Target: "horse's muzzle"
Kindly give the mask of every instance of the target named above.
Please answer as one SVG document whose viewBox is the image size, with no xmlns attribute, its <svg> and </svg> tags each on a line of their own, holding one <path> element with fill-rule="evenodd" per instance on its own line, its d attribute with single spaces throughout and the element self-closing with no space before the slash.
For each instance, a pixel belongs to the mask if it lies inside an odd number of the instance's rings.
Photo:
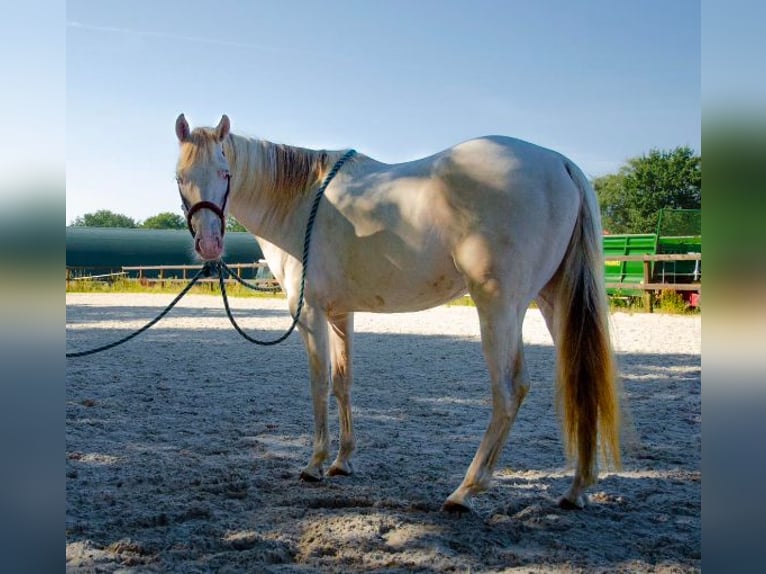
<svg viewBox="0 0 766 574">
<path fill-rule="evenodd" d="M 194 241 L 195 249 L 202 259 L 207 261 L 220 259 L 223 249 L 223 240 L 221 236 L 197 236 Z"/>
</svg>

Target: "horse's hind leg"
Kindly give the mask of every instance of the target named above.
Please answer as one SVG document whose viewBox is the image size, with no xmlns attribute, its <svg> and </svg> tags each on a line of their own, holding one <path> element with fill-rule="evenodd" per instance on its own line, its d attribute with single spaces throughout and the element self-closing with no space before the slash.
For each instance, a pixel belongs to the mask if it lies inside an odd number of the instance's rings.
<svg viewBox="0 0 766 574">
<path fill-rule="evenodd" d="M 353 333 L 353 314 L 343 314 L 345 315 L 330 318 L 330 345 L 332 372 L 332 391 L 337 401 L 338 407 L 340 443 L 337 457 L 328 471 L 328 475 L 350 475 L 353 471 L 350 460 L 355 449 L 356 441 L 353 430 L 350 393 L 352 381 L 351 341 Z"/>
<path fill-rule="evenodd" d="M 513 305 L 507 302 L 503 303 L 498 295 L 471 290 L 479 313 L 483 349 L 491 380 L 492 400 L 492 412 L 489 425 L 462 483 L 447 499 L 444 505 L 444 510 L 462 512 L 469 509 L 468 502 L 469 498 L 487 487 L 497 460 L 504 446 L 520 406 L 529 388 L 529 381 L 523 358 L 521 328 L 526 305 Z"/>
<path fill-rule="evenodd" d="M 565 494 L 558 499 L 558 505 L 563 508 L 568 509 L 583 509 L 586 503 L 585 490 L 588 485 L 583 479 L 586 469 L 581 457 L 578 458 L 573 480 L 566 494 Z M 557 349 L 557 336 L 555 324 L 555 309 L 553 301 L 555 300 L 554 290 L 556 286 L 554 282 L 552 282 L 538 294 L 536 301 Z"/>
<path fill-rule="evenodd" d="M 546 325 L 555 345 L 556 345 L 556 333 L 554 323 L 554 314 L 553 297 L 548 291 L 553 288 L 550 283 L 544 290 L 539 293 L 535 300 L 540 311 L 545 321 Z"/>
</svg>

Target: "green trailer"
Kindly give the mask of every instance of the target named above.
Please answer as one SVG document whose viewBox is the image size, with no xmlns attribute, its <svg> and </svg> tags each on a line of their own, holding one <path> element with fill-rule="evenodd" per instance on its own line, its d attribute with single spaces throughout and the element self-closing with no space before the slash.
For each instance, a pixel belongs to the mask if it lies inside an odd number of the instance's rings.
<svg viewBox="0 0 766 574">
<path fill-rule="evenodd" d="M 700 217 L 700 210 L 665 209 L 660 211 L 658 218 L 657 232 L 646 234 L 625 234 L 603 235 L 603 251 L 605 258 L 612 256 L 634 256 L 664 254 L 701 254 L 702 247 Z M 607 293 L 611 296 L 639 297 L 644 293 L 641 289 L 630 289 L 630 285 L 641 285 L 644 280 L 644 265 L 642 261 L 625 261 L 605 260 L 605 279 L 607 284 L 622 283 L 628 286 L 621 288 L 607 287 Z M 701 279 L 701 260 L 692 261 L 658 261 L 651 264 L 649 280 L 653 283 L 680 284 L 698 283 Z"/>
<path fill-rule="evenodd" d="M 701 209 L 661 209 L 658 215 L 657 233 L 658 239 L 658 253 L 665 254 L 701 254 L 702 250 L 701 225 Z M 679 284 L 700 282 L 701 276 L 701 260 L 694 261 L 665 261 L 656 263 L 653 270 L 653 280 L 662 283 L 674 283 Z"/>
<path fill-rule="evenodd" d="M 621 261 L 609 260 L 608 256 L 622 256 L 653 255 L 657 253 L 658 239 L 656 234 L 624 234 L 620 235 L 603 235 L 603 251 L 605 258 L 605 280 L 607 284 L 620 283 L 631 285 L 637 285 L 643 283 L 644 275 L 644 265 L 642 261 Z M 607 287 L 607 293 L 611 296 L 638 297 L 642 295 L 643 291 L 638 289 Z"/>
<path fill-rule="evenodd" d="M 97 275 L 121 272 L 123 266 L 180 265 L 201 264 L 194 251 L 192 238 L 187 230 L 164 230 L 133 228 L 71 227 L 66 227 L 66 267 L 72 277 Z M 224 257 L 228 263 L 256 263 L 264 256 L 254 236 L 246 232 L 226 232 Z M 242 269 L 242 278 L 254 278 L 254 270 Z M 180 272 L 164 271 L 164 278 L 181 277 Z M 142 276 L 150 278 L 157 276 L 158 271 L 145 271 Z"/>
<path fill-rule="evenodd" d="M 701 276 L 701 260 L 693 261 L 663 261 L 654 263 L 653 277 L 656 282 L 663 283 L 674 283 L 679 284 L 700 282 Z M 658 238 L 658 253 L 667 254 L 701 254 L 701 236 L 662 236 Z"/>
</svg>

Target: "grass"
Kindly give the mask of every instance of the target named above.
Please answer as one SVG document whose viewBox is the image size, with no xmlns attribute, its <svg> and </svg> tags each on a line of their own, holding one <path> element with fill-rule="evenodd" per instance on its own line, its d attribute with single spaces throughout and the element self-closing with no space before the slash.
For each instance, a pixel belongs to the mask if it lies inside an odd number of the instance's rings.
<svg viewBox="0 0 766 574">
<path fill-rule="evenodd" d="M 694 314 L 699 313 L 699 310 L 691 307 L 689 305 L 683 298 L 681 294 L 675 291 L 669 290 L 663 290 L 657 299 L 655 308 L 663 312 L 673 314 Z"/>
<path fill-rule="evenodd" d="M 701 312 L 699 308 L 692 307 L 686 302 L 681 294 L 675 291 L 669 290 L 664 290 L 654 299 L 653 312 L 680 315 L 695 315 Z M 614 312 L 643 313 L 648 311 L 643 297 L 610 297 L 610 311 Z"/>
<path fill-rule="evenodd" d="M 655 300 L 652 312 L 661 313 L 683 315 L 693 315 L 701 313 L 699 308 L 690 307 L 688 303 L 684 300 L 681 294 L 670 290 L 663 291 Z M 644 313 L 648 311 L 645 305 L 643 297 L 609 297 L 610 312 Z M 473 300 L 468 296 L 460 296 L 446 304 L 449 306 L 462 306 L 475 307 Z M 537 308 L 536 301 L 531 301 L 530 308 Z"/>
<path fill-rule="evenodd" d="M 112 281 L 86 280 L 66 282 L 66 293 L 152 293 L 177 294 L 184 288 L 185 282 L 164 282 L 142 283 L 134 279 L 119 279 Z M 670 290 L 665 290 L 655 299 L 654 312 L 683 315 L 692 315 L 700 313 L 699 309 L 690 307 L 681 294 Z M 642 297 L 611 297 L 610 302 L 610 311 L 616 312 L 642 313 L 647 311 Z M 250 290 L 237 283 L 229 282 L 227 286 L 227 294 L 231 297 L 248 297 L 285 299 L 284 292 L 267 293 Z M 220 289 L 217 282 L 207 282 L 195 285 L 189 292 L 193 294 L 212 295 L 220 295 Z M 467 296 L 460 296 L 447 303 L 448 306 L 462 306 L 475 307 L 473 300 Z M 536 308 L 534 302 L 529 307 Z"/>
<path fill-rule="evenodd" d="M 134 279 L 118 279 L 113 281 L 85 280 L 67 282 L 66 293 L 143 293 L 166 294 L 179 294 L 187 282 L 172 281 L 144 283 Z M 254 291 L 239 284 L 229 282 L 226 287 L 227 295 L 233 297 L 278 298 L 285 299 L 283 292 L 271 293 Z M 217 281 L 209 282 L 198 283 L 188 292 L 192 294 L 213 295 L 220 295 L 220 289 Z"/>
<path fill-rule="evenodd" d="M 447 303 L 447 306 L 466 307 L 475 307 L 475 303 L 471 297 L 466 295 L 461 295 L 452 300 Z"/>
</svg>

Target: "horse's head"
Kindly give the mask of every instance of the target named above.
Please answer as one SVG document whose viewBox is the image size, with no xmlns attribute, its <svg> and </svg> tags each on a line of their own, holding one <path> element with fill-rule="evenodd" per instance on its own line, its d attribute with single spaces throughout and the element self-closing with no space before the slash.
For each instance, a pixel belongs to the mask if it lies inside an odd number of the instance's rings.
<svg viewBox="0 0 766 574">
<path fill-rule="evenodd" d="M 180 144 L 180 151 L 176 174 L 180 194 L 189 229 L 193 236 L 195 251 L 205 260 L 217 260 L 222 253 L 230 175 L 229 166 L 223 151 L 223 142 L 229 133 L 230 127 L 229 117 L 223 115 L 217 127 L 213 129 L 199 127 L 192 132 L 183 114 L 179 114 L 174 128 Z"/>
</svg>

